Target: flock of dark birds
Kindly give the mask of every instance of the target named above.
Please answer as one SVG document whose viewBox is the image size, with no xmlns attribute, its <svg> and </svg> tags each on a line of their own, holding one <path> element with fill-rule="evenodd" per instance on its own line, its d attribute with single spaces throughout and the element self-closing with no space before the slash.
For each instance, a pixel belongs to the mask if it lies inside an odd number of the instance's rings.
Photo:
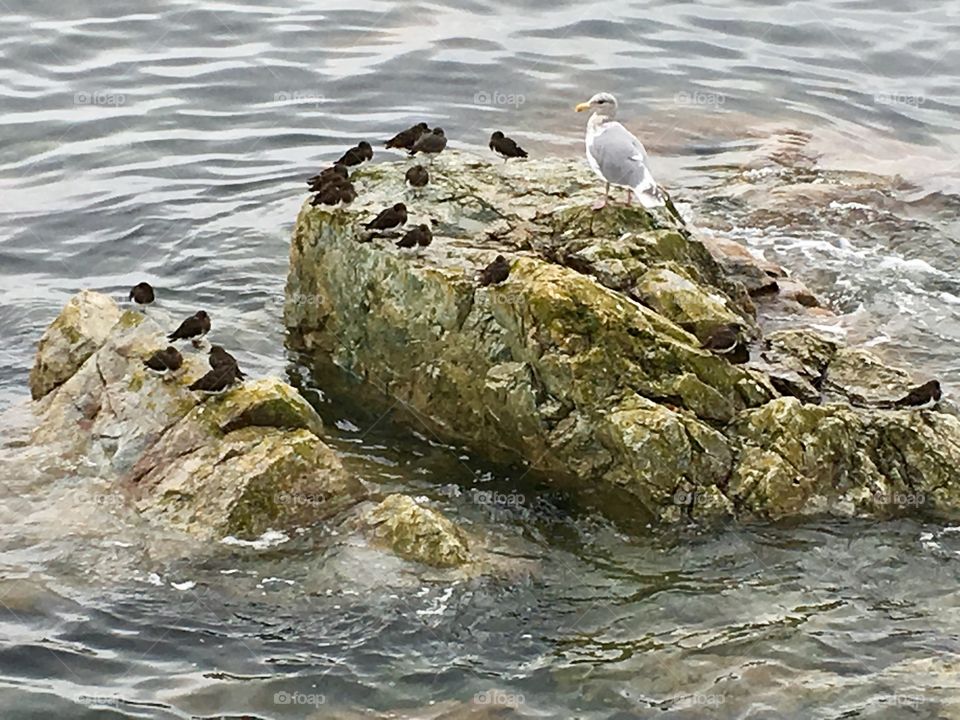
<svg viewBox="0 0 960 720">
<path fill-rule="evenodd" d="M 314 194 L 311 205 L 343 206 L 348 205 L 357 198 L 357 191 L 350 179 L 350 169 L 373 159 L 373 148 L 369 142 L 362 141 L 347 151 L 331 165 L 307 180 L 308 189 Z M 423 153 L 430 162 L 446 148 L 447 139 L 442 128 L 429 128 L 426 122 L 420 122 L 400 132 L 384 143 L 385 148 L 407 152 L 411 158 Z M 408 219 L 407 206 L 403 203 L 397 203 L 383 210 L 364 227 L 368 232 L 360 237 L 360 242 L 369 242 L 385 233 L 405 226 Z M 433 239 L 431 227 L 426 224 L 420 224 L 405 232 L 396 242 L 396 246 L 403 249 L 424 248 L 430 245 Z M 489 147 L 506 161 L 512 158 L 525 158 L 529 155 L 514 140 L 497 131 L 490 136 Z M 497 256 L 493 263 L 480 273 L 480 282 L 482 286 L 503 282 L 509 274 L 509 265 L 503 256 Z M 430 183 L 429 169 L 418 163 L 405 172 L 405 183 L 417 193 Z"/>
<path fill-rule="evenodd" d="M 311 202 L 314 206 L 321 205 L 337 206 L 348 205 L 357 198 L 357 191 L 350 180 L 349 169 L 373 159 L 373 148 L 369 142 L 363 141 L 348 150 L 333 164 L 307 181 L 310 190 L 315 194 Z M 186 319 L 166 337 L 171 344 L 152 353 L 143 363 L 149 370 L 167 376 L 177 373 L 184 365 L 184 356 L 173 343 L 189 340 L 195 348 L 200 348 L 211 327 L 209 314 L 201 310 Z M 240 370 L 237 359 L 220 345 L 211 345 L 208 358 L 210 370 L 188 387 L 192 391 L 216 393 L 224 391 L 247 376 Z M 385 143 L 385 147 L 407 151 L 412 158 L 421 153 L 431 161 L 446 148 L 447 140 L 442 128 L 429 128 L 426 123 L 420 123 L 399 133 Z M 397 203 L 382 211 L 364 227 L 369 232 L 360 238 L 362 242 L 369 242 L 380 233 L 404 227 L 408 218 L 405 203 Z M 423 248 L 429 246 L 434 238 L 428 224 L 419 224 L 404 233 L 395 244 L 401 248 Z M 527 157 L 527 153 L 514 141 L 498 131 L 491 136 L 490 148 L 506 159 Z M 509 262 L 499 254 L 494 261 L 480 273 L 479 283 L 483 286 L 503 282 L 509 276 Z M 156 299 L 154 288 L 148 282 L 140 282 L 130 290 L 128 299 L 143 309 Z M 428 168 L 418 164 L 406 171 L 405 182 L 416 191 L 420 191 L 430 183 Z"/>
<path fill-rule="evenodd" d="M 373 159 L 373 148 L 369 142 L 362 141 L 347 151 L 333 164 L 307 180 L 308 187 L 313 194 L 311 205 L 345 206 L 353 202 L 359 196 L 350 178 L 350 169 Z M 430 162 L 446 148 L 447 139 L 441 127 L 430 129 L 426 123 L 421 122 L 397 134 L 385 143 L 385 148 L 406 151 L 411 158 L 423 153 Z M 245 377 L 234 357 L 221 346 L 213 344 L 209 351 L 210 371 L 190 385 L 190 390 L 204 392 L 221 392 Z M 749 346 L 737 324 L 718 326 L 701 344 L 701 348 L 724 357 L 732 363 L 742 364 L 750 360 Z M 380 212 L 364 226 L 367 232 L 359 237 L 359 242 L 369 242 L 385 233 L 402 231 L 408 220 L 407 205 L 399 202 Z M 211 326 L 209 315 L 202 310 L 182 322 L 168 337 L 170 343 L 189 340 L 196 347 L 200 347 Z M 935 379 L 915 389 L 905 397 L 883 405 L 890 408 L 919 407 L 935 404 L 941 397 L 940 385 Z M 144 363 L 150 370 L 165 374 L 176 373 L 183 365 L 183 356 L 173 344 L 151 355 Z M 426 248 L 434 240 L 429 224 L 418 224 L 402 234 L 396 242 L 398 249 Z M 506 160 L 528 158 L 527 152 L 500 130 L 490 136 L 489 148 Z M 504 256 L 499 255 L 479 273 L 478 284 L 484 287 L 504 282 L 510 274 L 510 264 Z M 417 193 L 430 183 L 430 174 L 426 167 L 418 163 L 405 172 L 405 183 Z M 129 299 L 141 307 L 151 304 L 155 298 L 154 289 L 143 281 L 130 290 Z"/>
<path fill-rule="evenodd" d="M 209 351 L 209 371 L 189 386 L 189 390 L 203 392 L 221 392 L 247 376 L 240 370 L 237 359 L 219 345 L 212 345 Z M 184 320 L 167 338 L 171 343 L 182 341 L 190 341 L 194 347 L 202 347 L 202 341 L 211 328 L 211 321 L 207 312 L 201 310 Z M 184 362 L 183 354 L 172 344 L 155 352 L 143 362 L 149 370 L 165 375 L 171 375 L 182 369 Z M 155 302 L 155 291 L 149 283 L 140 282 L 129 291 L 129 299 L 142 308 Z"/>
</svg>

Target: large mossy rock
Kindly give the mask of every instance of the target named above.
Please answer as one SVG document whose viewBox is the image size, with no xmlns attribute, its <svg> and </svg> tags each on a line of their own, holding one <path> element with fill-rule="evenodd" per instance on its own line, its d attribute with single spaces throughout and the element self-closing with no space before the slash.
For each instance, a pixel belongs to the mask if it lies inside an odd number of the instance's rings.
<svg viewBox="0 0 960 720">
<path fill-rule="evenodd" d="M 888 411 L 818 403 L 836 398 L 867 405 L 901 389 L 908 377 L 861 352 L 801 329 L 780 332 L 766 341 L 762 363 L 739 367 L 700 349 L 699 339 L 718 323 L 736 323 L 760 342 L 749 295 L 695 236 L 640 208 L 614 204 L 599 212 L 588 207 L 602 190 L 578 162 L 548 160 L 498 164 L 447 151 L 433 164 L 430 186 L 419 198 L 408 195 L 403 183 L 405 164 L 382 164 L 353 174 L 361 198 L 347 211 L 302 206 L 293 235 L 285 309 L 289 345 L 310 368 L 326 392 L 367 406 L 405 409 L 400 417 L 495 460 L 520 460 L 556 482 L 584 490 L 612 516 L 644 519 L 741 515 L 777 517 L 815 512 L 889 513 L 889 499 L 910 490 L 924 497 L 915 507 L 953 514 L 960 503 L 960 466 L 954 461 L 960 429 L 952 416 L 924 411 Z M 434 243 L 424 251 L 397 250 L 394 237 L 370 237 L 361 224 L 397 200 L 407 201 L 411 225 L 426 222 L 434 228 Z M 500 285 L 478 287 L 477 273 L 499 253 L 510 260 L 510 277 Z M 755 295 L 771 291 L 756 282 Z"/>
<path fill-rule="evenodd" d="M 676 273 L 684 262 L 683 302 L 673 302 L 698 323 L 705 318 L 753 322 L 739 301 L 746 297 L 741 287 L 724 281 L 719 267 L 701 244 L 636 207 L 612 207 L 600 213 L 582 207 L 597 191 L 592 180 L 568 164 L 491 166 L 454 155 L 436 162 L 426 197 L 410 201 L 412 223 L 435 221 L 434 244 L 422 252 L 398 250 L 389 239 L 365 241 L 359 221 L 403 196 L 403 168 L 380 165 L 357 179 L 364 208 L 347 212 L 303 206 L 294 234 L 285 313 L 291 347 L 305 352 L 316 373 L 327 379 L 337 367 L 396 398 L 437 431 L 502 458 L 520 458 L 559 479 L 578 484 L 589 478 L 636 496 L 633 514 L 658 514 L 682 480 L 713 485 L 729 473 L 730 455 L 715 427 L 770 398 L 770 392 L 750 371 L 700 349 L 698 339 L 670 318 L 640 303 L 639 283 L 653 271 Z M 510 277 L 500 285 L 478 288 L 476 273 L 499 253 L 510 255 Z M 669 437 L 647 431 L 638 416 L 650 416 L 657 426 L 673 428 Z M 697 297 L 699 283 L 715 281 Z"/>
</svg>

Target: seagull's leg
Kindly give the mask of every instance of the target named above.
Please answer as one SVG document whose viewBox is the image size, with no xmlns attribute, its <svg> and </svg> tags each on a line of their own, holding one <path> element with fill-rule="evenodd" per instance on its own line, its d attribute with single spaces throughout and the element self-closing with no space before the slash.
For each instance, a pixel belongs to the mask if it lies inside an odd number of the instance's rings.
<svg viewBox="0 0 960 720">
<path fill-rule="evenodd" d="M 606 185 L 605 194 L 603 199 L 597 201 L 592 205 L 592 209 L 596 210 L 600 210 L 605 207 L 609 197 L 609 192 L 610 184 L 609 181 Z"/>
<path fill-rule="evenodd" d="M 627 206 L 631 206 L 632 204 L 632 197 L 633 193 L 632 189 L 628 188 L 627 187 L 626 194 L 626 202 Z"/>
</svg>

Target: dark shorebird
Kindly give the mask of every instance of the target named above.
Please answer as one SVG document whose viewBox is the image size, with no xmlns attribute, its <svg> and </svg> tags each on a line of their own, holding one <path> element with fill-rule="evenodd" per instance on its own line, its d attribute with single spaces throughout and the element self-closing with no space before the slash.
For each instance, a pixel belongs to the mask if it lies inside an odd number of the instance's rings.
<svg viewBox="0 0 960 720">
<path fill-rule="evenodd" d="M 940 384 L 937 380 L 931 380 L 910 391 L 907 395 L 900 399 L 889 403 L 882 404 L 881 407 L 892 409 L 932 409 L 939 402 L 942 397 L 942 392 Z"/>
<path fill-rule="evenodd" d="M 244 379 L 245 374 L 240 370 L 236 359 L 221 346 L 212 346 L 209 355 L 210 371 L 189 386 L 189 390 L 207 392 L 220 392 Z"/>
<path fill-rule="evenodd" d="M 239 382 L 242 378 L 240 371 L 236 364 L 229 364 L 217 368 L 213 368 L 203 376 L 190 385 L 189 389 L 193 391 L 212 392 L 220 392 Z"/>
<path fill-rule="evenodd" d="M 430 245 L 432 241 L 432 232 L 429 226 L 425 224 L 420 224 L 407 232 L 395 245 L 399 248 L 412 248 L 417 246 L 426 247 Z"/>
<path fill-rule="evenodd" d="M 369 142 L 365 141 L 361 141 L 358 145 L 346 151 L 342 157 L 336 161 L 335 165 L 340 164 L 347 166 L 357 166 L 368 160 L 373 159 L 373 149 Z"/>
<path fill-rule="evenodd" d="M 238 362 L 234 356 L 227 351 L 221 346 L 217 345 L 213 345 L 210 350 L 209 357 L 209 362 L 212 369 L 217 369 L 232 366 L 236 367 L 236 375 L 241 380 L 245 378 L 246 374 L 239 370 Z"/>
<path fill-rule="evenodd" d="M 146 282 L 140 282 L 131 289 L 129 293 L 129 300 L 130 300 L 141 306 L 150 304 L 154 302 L 155 298 L 154 290 L 150 284 Z"/>
<path fill-rule="evenodd" d="M 393 206 L 382 211 L 371 221 L 365 227 L 369 230 L 385 230 L 400 226 L 406 223 L 407 219 L 407 211 L 406 206 L 402 203 L 398 203 Z"/>
<path fill-rule="evenodd" d="M 411 150 L 418 139 L 424 134 L 430 131 L 426 122 L 421 122 L 399 133 L 385 143 L 385 147 L 389 149 L 400 149 Z"/>
<path fill-rule="evenodd" d="M 426 153 L 431 159 L 442 151 L 446 147 L 447 141 L 442 128 L 437 127 L 430 132 L 422 135 L 414 144 L 410 151 L 410 156 L 413 156 L 420 152 Z"/>
<path fill-rule="evenodd" d="M 312 206 L 325 205 L 335 206 L 339 204 L 348 205 L 356 199 L 357 195 L 356 191 L 352 183 L 339 177 L 335 177 L 322 185 L 317 193 L 311 201 Z"/>
<path fill-rule="evenodd" d="M 349 172 L 347 166 L 342 164 L 336 164 L 325 169 L 318 174 L 313 176 L 306 181 L 311 191 L 317 192 L 327 183 L 338 178 L 345 181 L 349 179 Z"/>
<path fill-rule="evenodd" d="M 416 189 L 420 189 L 426 186 L 429 182 L 429 174 L 426 168 L 421 165 L 415 165 L 407 170 L 405 176 L 405 181 L 412 187 Z"/>
<path fill-rule="evenodd" d="M 734 324 L 727 324 L 715 328 L 702 343 L 701 348 L 725 357 L 730 363 L 741 364 L 749 361 L 749 349 L 746 342 L 740 337 L 740 328 Z"/>
<path fill-rule="evenodd" d="M 340 187 L 340 203 L 343 205 L 348 205 L 357 199 L 357 193 L 352 183 L 348 183 Z"/>
<path fill-rule="evenodd" d="M 489 148 L 504 158 L 505 162 L 511 158 L 524 158 L 528 157 L 527 152 L 520 147 L 513 139 L 505 136 L 503 132 L 499 131 L 495 131 L 491 136 L 489 144 Z"/>
<path fill-rule="evenodd" d="M 162 373 L 169 371 L 174 372 L 180 369 L 183 364 L 183 358 L 180 352 L 174 346 L 168 346 L 167 348 L 154 352 L 149 358 L 144 361 L 144 365 L 150 369 Z"/>
<path fill-rule="evenodd" d="M 167 336 L 169 341 L 186 340 L 191 340 L 196 347 L 198 345 L 198 341 L 210 331 L 211 323 L 209 316 L 206 312 L 201 310 L 196 313 L 182 322 L 178 328 Z"/>
<path fill-rule="evenodd" d="M 479 282 L 481 286 L 485 287 L 494 284 L 498 284 L 503 282 L 508 278 L 510 269 L 510 264 L 502 255 L 498 255 L 492 262 L 481 271 Z"/>
</svg>

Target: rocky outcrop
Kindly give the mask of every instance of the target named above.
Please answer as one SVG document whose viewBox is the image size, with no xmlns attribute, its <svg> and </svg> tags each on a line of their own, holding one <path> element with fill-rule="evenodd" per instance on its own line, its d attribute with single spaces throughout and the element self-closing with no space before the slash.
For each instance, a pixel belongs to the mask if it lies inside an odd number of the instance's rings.
<svg viewBox="0 0 960 720">
<path fill-rule="evenodd" d="M 481 542 L 468 543 L 466 535 L 441 513 L 402 495 L 391 495 L 375 506 L 362 482 L 345 469 L 337 454 L 323 441 L 324 427 L 316 411 L 294 388 L 276 378 L 250 379 L 216 395 L 190 392 L 189 385 L 209 369 L 205 351 L 184 352 L 184 367 L 172 376 L 160 376 L 144 367 L 143 360 L 166 343 L 163 330 L 154 318 L 135 311 L 123 311 L 106 295 L 85 291 L 74 297 L 43 337 L 56 338 L 69 334 L 74 340 L 67 346 L 55 339 L 40 344 L 35 364 L 37 377 L 58 367 L 58 384 L 31 406 L 34 417 L 31 441 L 22 448 L 31 462 L 55 456 L 61 472 L 71 473 L 79 468 L 109 482 L 140 516 L 207 542 L 233 536 L 241 542 L 330 519 L 334 525 L 372 539 L 371 546 L 432 568 L 450 569 L 468 565 L 476 572 L 500 571 L 498 564 L 485 560 Z"/>
<path fill-rule="evenodd" d="M 522 171 L 461 168 L 448 174 L 435 168 L 430 191 L 443 201 L 417 203 L 429 208 L 411 221 L 436 220 L 434 245 L 421 254 L 396 249 L 391 242 L 362 242 L 356 214 L 303 208 L 294 239 L 286 310 L 291 346 L 307 351 L 318 365 L 332 363 L 370 380 L 419 412 L 438 432 L 507 458 L 524 458 L 539 469 L 575 484 L 592 477 L 637 497 L 636 508 L 658 509 L 687 475 L 719 483 L 729 473 L 729 456 L 713 423 L 728 423 L 740 410 L 762 403 L 770 395 L 749 371 L 699 349 L 697 337 L 633 298 L 648 271 L 685 263 L 684 302 L 674 304 L 698 320 L 719 313 L 726 319 L 738 312 L 749 322 L 741 287 L 713 288 L 702 296 L 703 314 L 696 314 L 696 284 L 722 273 L 704 249 L 675 230 L 652 228 L 652 219 L 640 208 L 615 208 L 599 216 L 572 203 L 544 209 L 545 194 L 567 194 L 578 174 L 568 167 L 553 174 L 547 188 L 538 187 L 538 173 L 525 180 Z M 513 262 L 507 282 L 486 288 L 477 288 L 476 272 L 514 239 Z M 362 187 L 376 209 L 402 192 L 402 173 Z M 493 181 L 492 172 L 520 172 L 519 176 Z M 671 434 L 648 430 L 647 419 Z M 499 228 L 497 241 L 487 241 L 487 233 Z M 592 185 L 580 179 L 583 195 Z M 515 192 L 499 196 L 506 184 Z"/>
<path fill-rule="evenodd" d="M 857 373 L 873 373 L 861 351 L 847 351 L 831 340 L 792 330 L 761 342 L 750 291 L 718 261 L 716 244 L 711 248 L 664 216 L 617 204 L 596 212 L 587 207 L 600 190 L 578 163 L 550 160 L 498 165 L 450 152 L 435 164 L 427 193 L 409 202 L 412 223 L 430 222 L 434 229 L 434 245 L 419 251 L 398 250 L 389 237 L 371 237 L 360 224 L 404 196 L 403 167 L 385 164 L 353 174 L 361 199 L 348 211 L 303 206 L 293 235 L 285 312 L 289 345 L 309 365 L 323 386 L 341 397 L 401 406 L 440 436 L 461 441 L 490 458 L 521 460 L 556 482 L 616 498 L 605 506 L 612 515 L 662 519 L 733 514 L 781 516 L 809 511 L 876 511 L 876 502 L 844 503 L 843 481 L 876 498 L 914 483 L 923 467 L 918 449 L 927 446 L 930 457 L 950 457 L 960 431 L 950 417 L 910 410 L 888 411 L 869 406 L 873 397 L 893 390 L 892 375 L 871 384 L 872 394 L 852 386 Z M 754 342 L 754 364 L 740 367 L 701 349 L 699 341 L 718 324 L 736 323 Z M 927 483 L 928 508 L 952 512 L 960 471 L 954 463 Z M 508 256 L 511 274 L 503 284 L 479 287 L 476 274 L 499 253 Z M 778 292 L 764 278 L 779 283 L 785 274 L 741 258 L 754 280 L 754 296 Z M 818 447 L 829 470 L 818 466 L 814 453 L 802 461 L 778 449 L 791 443 Z M 875 474 L 850 474 L 836 468 L 874 464 Z M 903 462 L 879 461 L 892 453 L 903 454 Z M 817 407 L 834 399 L 845 403 Z"/>
<path fill-rule="evenodd" d="M 957 476 L 960 465 L 960 420 L 946 413 L 910 411 L 864 411 L 845 404 L 805 405 L 795 398 L 780 398 L 758 409 L 742 413 L 730 431 L 739 447 L 737 461 L 726 492 L 742 515 L 771 518 L 830 513 L 846 515 L 862 514 L 891 515 L 926 509 L 955 518 L 960 510 L 960 489 Z"/>
<path fill-rule="evenodd" d="M 35 366 L 36 377 L 44 376 L 49 368 L 59 368 L 58 385 L 33 406 L 37 421 L 32 440 L 35 446 L 50 445 L 66 458 L 116 480 L 117 493 L 127 493 L 141 514 L 207 540 L 230 535 L 253 538 L 269 528 L 282 529 L 320 519 L 356 502 L 363 494 L 359 481 L 347 475 L 335 453 L 321 441 L 322 423 L 315 411 L 291 386 L 272 378 L 246 382 L 215 396 L 202 396 L 190 391 L 187 386 L 208 369 L 205 354 L 187 353 L 183 369 L 171 377 L 161 377 L 145 368 L 142 360 L 166 344 L 161 327 L 151 318 L 135 311 L 122 312 L 110 298 L 86 291 L 72 299 L 43 338 L 73 337 L 71 346 L 54 340 L 40 343 Z M 299 497 L 312 497 L 316 502 L 297 503 Z"/>
</svg>

